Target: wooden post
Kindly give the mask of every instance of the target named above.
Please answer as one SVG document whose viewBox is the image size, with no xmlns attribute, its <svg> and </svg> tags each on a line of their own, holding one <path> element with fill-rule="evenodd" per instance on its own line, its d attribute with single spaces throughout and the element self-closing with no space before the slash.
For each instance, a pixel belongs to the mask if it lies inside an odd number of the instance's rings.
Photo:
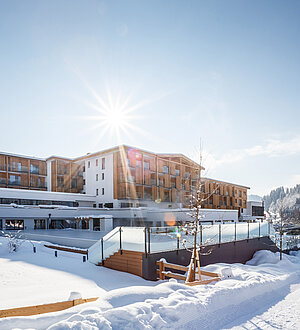
<svg viewBox="0 0 300 330">
<path fill-rule="evenodd" d="M 190 263 L 188 267 L 188 272 L 186 282 L 193 282 L 195 279 L 195 269 L 193 269 L 194 262 L 195 258 L 194 254 L 194 250 L 193 249 L 192 256 Z"/>
<path fill-rule="evenodd" d="M 159 262 L 158 260 L 159 268 L 159 278 L 162 280 L 166 279 L 165 278 L 165 274 L 163 273 L 165 269 L 164 264 L 164 263 L 161 259 Z"/>
</svg>

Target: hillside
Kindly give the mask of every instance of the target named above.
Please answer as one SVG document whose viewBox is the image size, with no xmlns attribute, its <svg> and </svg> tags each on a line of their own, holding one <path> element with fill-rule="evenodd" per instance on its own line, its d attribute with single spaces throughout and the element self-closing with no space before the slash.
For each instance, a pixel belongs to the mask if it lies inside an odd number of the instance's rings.
<svg viewBox="0 0 300 330">
<path fill-rule="evenodd" d="M 265 210 L 272 213 L 278 213 L 281 208 L 287 220 L 299 222 L 300 218 L 299 214 L 300 212 L 300 184 L 298 184 L 292 188 L 288 188 L 280 187 L 276 189 L 271 191 L 269 195 L 263 196 L 263 200 L 265 204 Z"/>
</svg>

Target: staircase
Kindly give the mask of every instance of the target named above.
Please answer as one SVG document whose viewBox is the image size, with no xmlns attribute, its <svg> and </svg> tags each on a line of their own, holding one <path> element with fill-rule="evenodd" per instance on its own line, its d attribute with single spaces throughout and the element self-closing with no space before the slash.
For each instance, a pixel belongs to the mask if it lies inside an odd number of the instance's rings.
<svg viewBox="0 0 300 330">
<path fill-rule="evenodd" d="M 142 277 L 143 273 L 143 252 L 139 252 L 123 250 L 121 251 L 115 252 L 115 253 L 103 261 L 104 262 L 97 265 L 102 266 L 116 270 L 130 273 Z"/>
</svg>

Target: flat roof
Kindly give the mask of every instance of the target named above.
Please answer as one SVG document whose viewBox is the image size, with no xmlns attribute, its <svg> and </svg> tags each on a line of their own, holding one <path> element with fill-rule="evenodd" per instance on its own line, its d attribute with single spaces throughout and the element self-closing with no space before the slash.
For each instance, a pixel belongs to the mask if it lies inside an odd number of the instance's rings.
<svg viewBox="0 0 300 330">
<path fill-rule="evenodd" d="M 219 182 L 227 184 L 236 186 L 248 189 L 250 189 L 250 187 L 237 184 L 224 181 L 216 179 L 206 178 L 208 177 L 204 177 L 201 179 L 205 179 L 207 180 Z"/>
<path fill-rule="evenodd" d="M 32 196 L 31 199 L 34 198 L 39 198 L 47 200 L 48 199 L 52 198 L 52 199 L 56 197 L 59 198 L 65 197 L 65 199 L 71 198 L 75 200 L 77 199 L 81 200 L 90 201 L 94 201 L 94 200 L 96 196 L 92 195 L 76 193 L 57 192 L 49 191 L 32 190 L 26 189 L 0 188 L 0 197 L 3 198 L 16 198 L 16 199 L 20 198 L 20 199 Z"/>
<path fill-rule="evenodd" d="M 44 158 L 40 158 L 32 156 L 28 156 L 24 155 L 11 153 L 3 152 L 0 151 L 0 155 L 10 156 L 12 157 L 16 157 L 30 159 L 42 161 L 46 161 L 46 159 Z"/>
</svg>

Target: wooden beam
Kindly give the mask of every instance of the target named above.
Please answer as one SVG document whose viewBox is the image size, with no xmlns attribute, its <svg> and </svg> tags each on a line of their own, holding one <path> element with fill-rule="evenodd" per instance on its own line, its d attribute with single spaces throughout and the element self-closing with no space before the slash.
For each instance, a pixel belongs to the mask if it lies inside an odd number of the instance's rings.
<svg viewBox="0 0 300 330">
<path fill-rule="evenodd" d="M 96 298 L 78 299 L 73 300 L 47 304 L 41 305 L 31 306 L 25 307 L 0 310 L 0 318 L 10 317 L 21 316 L 28 316 L 47 313 L 59 311 L 67 309 L 77 305 L 89 302 L 95 301 L 99 298 L 97 296 Z"/>
</svg>

